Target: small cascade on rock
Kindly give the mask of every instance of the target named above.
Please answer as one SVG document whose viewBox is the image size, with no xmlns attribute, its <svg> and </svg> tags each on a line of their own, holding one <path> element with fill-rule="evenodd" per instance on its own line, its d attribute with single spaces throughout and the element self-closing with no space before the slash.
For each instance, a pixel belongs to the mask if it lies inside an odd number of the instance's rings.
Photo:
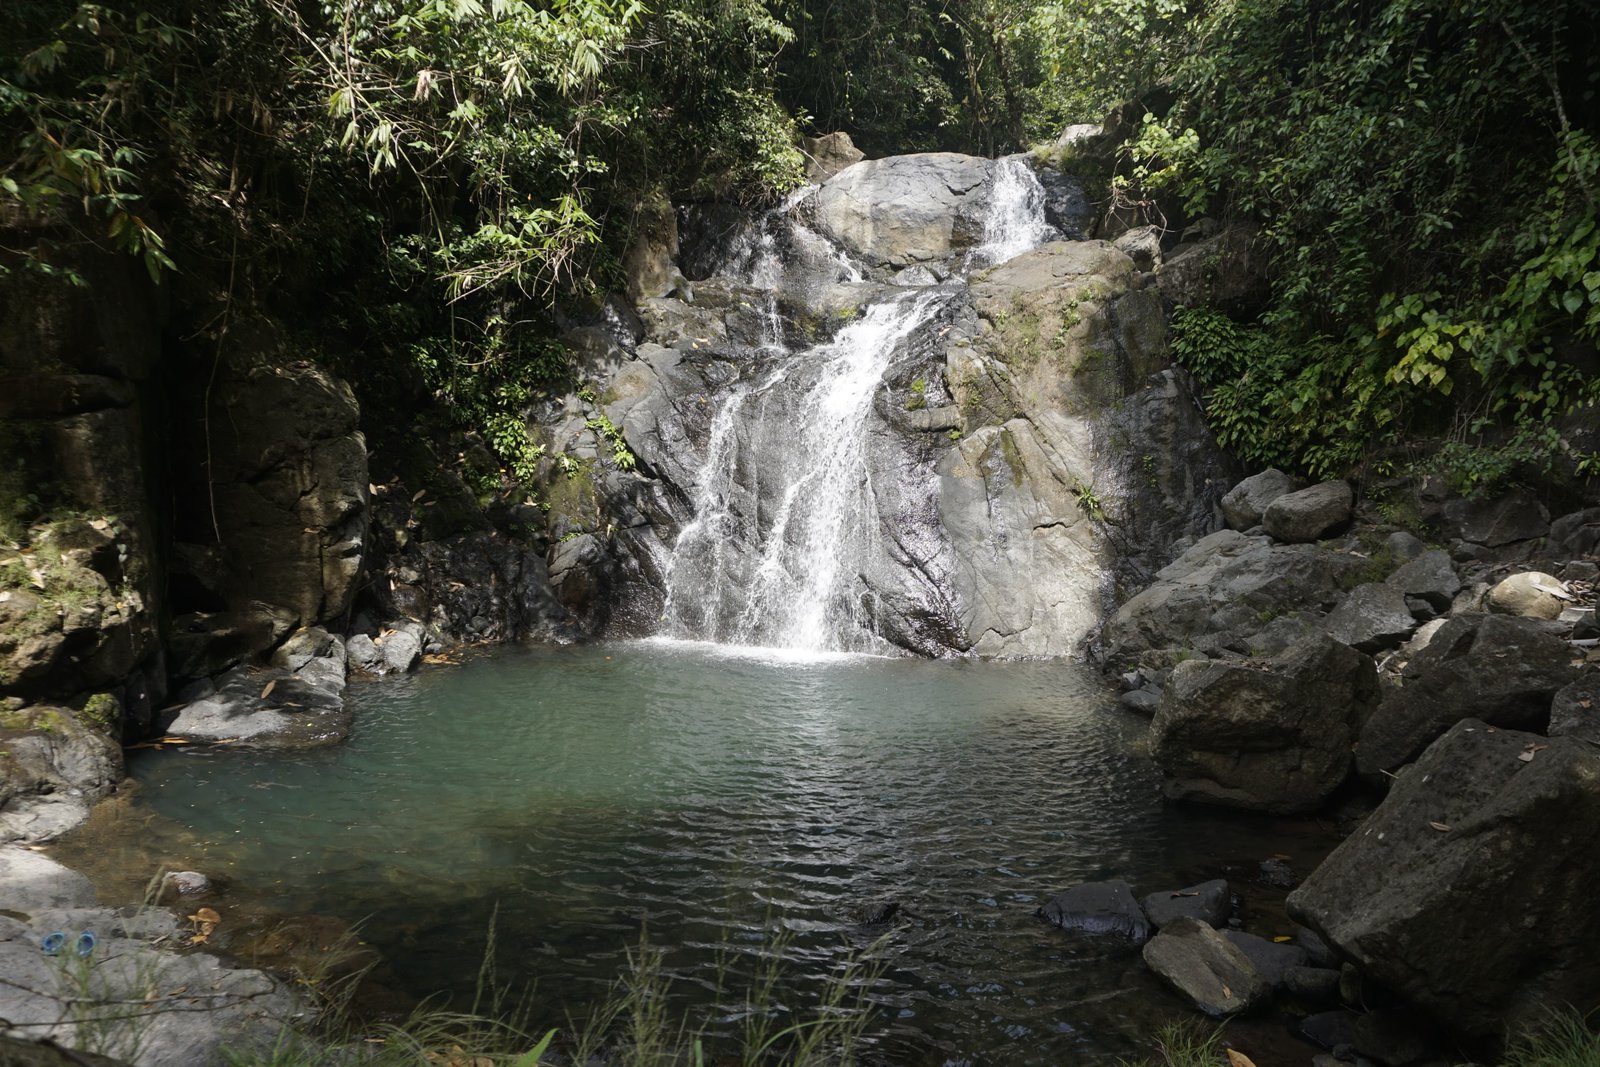
<svg viewBox="0 0 1600 1067">
<path fill-rule="evenodd" d="M 906 465 L 890 442 L 887 406 L 878 402 L 888 381 L 930 351 L 936 323 L 959 295 L 966 270 L 998 264 L 1057 235 L 1043 218 L 1044 192 L 1025 161 L 1010 159 L 994 163 L 980 243 L 946 261 L 952 280 L 927 286 L 867 282 L 874 272 L 804 225 L 803 197 L 793 198 L 729 242 L 717 276 L 740 291 L 761 316 L 760 338 L 729 382 L 717 388 L 716 409 L 704 426 L 703 458 L 687 491 L 692 511 L 663 565 L 665 595 L 661 632 L 671 637 L 808 652 L 888 652 L 898 642 L 882 632 L 884 616 L 905 611 L 908 598 L 887 590 L 898 603 L 886 607 L 884 574 L 905 572 L 911 559 L 889 502 L 905 498 L 904 487 L 883 484 Z M 801 294 L 857 294 L 852 302 L 806 305 L 819 320 L 845 320 L 828 340 L 791 351 L 779 307 L 793 307 Z"/>
<path fill-rule="evenodd" d="M 996 161 L 988 212 L 985 218 L 982 241 L 969 259 L 972 266 L 998 265 L 1059 235 L 1045 218 L 1044 208 L 1046 193 L 1034 170 L 1021 157 L 1011 156 Z"/>
</svg>

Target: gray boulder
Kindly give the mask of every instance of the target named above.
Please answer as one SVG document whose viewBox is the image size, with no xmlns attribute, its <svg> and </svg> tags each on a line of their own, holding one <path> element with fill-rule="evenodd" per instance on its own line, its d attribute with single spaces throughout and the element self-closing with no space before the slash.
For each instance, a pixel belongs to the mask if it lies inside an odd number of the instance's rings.
<svg viewBox="0 0 1600 1067">
<path fill-rule="evenodd" d="M 824 182 L 808 203 L 813 226 L 853 254 L 874 264 L 900 267 L 938 258 L 975 244 L 981 237 L 981 223 L 993 161 L 954 153 L 928 153 L 859 162 Z"/>
<path fill-rule="evenodd" d="M 1485 600 L 1485 605 L 1490 611 L 1500 614 L 1547 620 L 1558 618 L 1571 598 L 1562 582 L 1551 575 L 1534 570 L 1510 575 L 1491 588 Z"/>
<path fill-rule="evenodd" d="M 1357 964 L 1365 974 L 1464 1033 L 1487 1036 L 1541 1017 L 1551 1004 L 1591 1005 L 1600 1000 L 1600 909 L 1593 908 L 1593 890 L 1600 868 L 1600 749 L 1574 737 L 1551 737 L 1493 728 L 1477 719 L 1457 723 L 1396 781 L 1381 807 L 1288 897 L 1289 910 Z"/>
<path fill-rule="evenodd" d="M 1241 531 L 1249 530 L 1261 524 L 1263 514 L 1268 506 L 1281 497 L 1296 490 L 1296 482 L 1291 476 L 1275 468 L 1270 468 L 1242 480 L 1222 498 L 1221 505 L 1225 522 L 1228 528 Z"/>
<path fill-rule="evenodd" d="M 1053 924 L 1065 930 L 1092 935 L 1118 937 L 1139 945 L 1148 940 L 1152 932 L 1150 923 L 1127 883 L 1121 880 L 1080 884 L 1054 897 L 1039 909 L 1038 914 Z"/>
<path fill-rule="evenodd" d="M 1576 677 L 1568 645 L 1530 620 L 1500 616 L 1466 615 L 1449 618 L 1423 649 L 1410 659 L 1400 673 L 1398 687 L 1390 689 L 1362 728 L 1355 752 L 1358 772 L 1370 776 L 1392 771 L 1409 762 L 1453 724 L 1465 718 L 1480 718 L 1499 728 L 1545 730 L 1548 726 L 1553 696 Z"/>
<path fill-rule="evenodd" d="M 102 695 L 80 712 L 42 704 L 7 713 L 0 723 L 0 841 L 42 842 L 54 840 L 84 822 L 94 802 L 110 793 L 124 775 L 122 748 L 108 732 L 106 718 L 115 726 L 115 700 Z M 99 708 L 109 709 L 100 713 L 102 722 L 93 721 Z"/>
<path fill-rule="evenodd" d="M 1128 256 L 1137 270 L 1144 271 L 1152 271 L 1160 267 L 1162 251 L 1161 246 L 1162 228 L 1153 225 L 1134 228 L 1121 235 L 1113 242 L 1113 246 Z"/>
<path fill-rule="evenodd" d="M 1384 583 L 1369 583 L 1356 587 L 1322 623 L 1322 627 L 1331 637 L 1360 651 L 1369 654 L 1397 647 L 1404 643 L 1416 629 L 1417 623 L 1403 593 L 1393 585 Z"/>
<path fill-rule="evenodd" d="M 1512 490 L 1487 499 L 1452 497 L 1444 501 L 1436 514 L 1425 515 L 1442 536 L 1490 548 L 1496 548 L 1545 536 L 1550 530 L 1549 513 L 1542 503 L 1526 490 Z"/>
<path fill-rule="evenodd" d="M 1450 611 L 1455 598 L 1462 588 L 1462 583 L 1447 553 L 1436 549 L 1423 551 L 1403 564 L 1385 580 L 1408 599 L 1419 599 L 1425 603 L 1434 615 L 1441 615 Z"/>
<path fill-rule="evenodd" d="M 1156 279 L 1164 304 L 1182 307 L 1218 306 L 1233 314 L 1250 314 L 1264 305 L 1270 294 L 1267 252 L 1256 239 L 1256 228 L 1246 225 L 1234 225 L 1201 240 L 1184 242 L 1167 257 Z"/>
<path fill-rule="evenodd" d="M 1215 879 L 1176 891 L 1152 893 L 1143 898 L 1142 907 L 1150 922 L 1159 929 L 1182 917 L 1199 919 L 1214 927 L 1221 925 L 1227 917 L 1231 905 L 1229 883 L 1222 879 Z"/>
<path fill-rule="evenodd" d="M 1317 541 L 1350 523 L 1353 513 L 1354 492 L 1347 482 L 1328 481 L 1277 498 L 1263 511 L 1262 524 L 1269 534 L 1280 541 L 1295 543 Z"/>
<path fill-rule="evenodd" d="M 381 653 L 383 665 L 389 671 L 397 673 L 406 673 L 412 671 L 419 664 L 422 648 L 421 641 L 416 633 L 409 629 L 399 629 L 382 638 Z"/>
<path fill-rule="evenodd" d="M 1600 556 L 1600 507 L 1595 507 L 1563 516 L 1551 523 L 1549 533 L 1549 549 L 1561 557 L 1574 558 L 1586 556 Z"/>
<path fill-rule="evenodd" d="M 806 181 L 813 184 L 825 182 L 850 166 L 865 159 L 864 153 L 856 147 L 848 134 L 837 130 L 820 136 L 801 138 L 800 147 L 806 159 Z"/>
<path fill-rule="evenodd" d="M 1315 545 L 1285 545 L 1225 529 L 1204 538 L 1156 574 L 1156 580 L 1123 604 L 1102 627 L 1098 655 L 1109 666 L 1123 671 L 1160 652 L 1165 658 L 1179 654 L 1249 653 L 1259 645 L 1257 635 L 1289 616 L 1302 614 L 1314 617 L 1334 608 L 1370 563 L 1356 556 Z"/>
<path fill-rule="evenodd" d="M 1185 917 L 1173 920 L 1143 947 L 1142 954 L 1147 965 L 1203 1013 L 1218 1018 L 1238 1014 L 1267 997 L 1270 989 L 1245 954 L 1206 923 L 1197 919 Z"/>
<path fill-rule="evenodd" d="M 1174 669 L 1150 734 L 1151 754 L 1164 773 L 1164 792 L 1171 798 L 1274 813 L 1313 811 L 1345 781 L 1351 768 L 1351 743 L 1362 720 L 1378 700 L 1378 684 L 1372 660 L 1323 634 L 1294 645 L 1269 662 L 1187 660 Z"/>
</svg>

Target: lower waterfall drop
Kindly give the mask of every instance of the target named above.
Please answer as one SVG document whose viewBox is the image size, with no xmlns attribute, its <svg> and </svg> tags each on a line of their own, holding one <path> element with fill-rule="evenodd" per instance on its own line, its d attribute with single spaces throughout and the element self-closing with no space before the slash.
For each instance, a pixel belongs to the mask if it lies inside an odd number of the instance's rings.
<svg viewBox="0 0 1600 1067">
<path fill-rule="evenodd" d="M 1028 163 L 1015 157 L 994 162 L 980 239 L 965 255 L 947 263 L 956 275 L 942 284 L 886 287 L 825 342 L 793 353 L 784 346 L 776 321 L 777 293 L 786 284 L 772 227 L 792 225 L 789 236 L 827 245 L 792 219 L 797 197 L 772 214 L 734 250 L 741 282 L 765 296 L 760 352 L 725 391 L 707 427 L 704 457 L 691 490 L 692 517 L 682 528 L 663 569 L 665 600 L 660 633 L 668 637 L 809 653 L 886 653 L 894 646 L 878 632 L 877 595 L 866 575 L 897 556 L 875 496 L 869 450 L 884 420 L 874 415 L 874 402 L 898 356 L 958 295 L 966 272 L 1004 262 L 1058 235 L 1044 219 L 1044 192 Z M 859 284 L 863 274 L 836 249 L 826 284 Z"/>
</svg>

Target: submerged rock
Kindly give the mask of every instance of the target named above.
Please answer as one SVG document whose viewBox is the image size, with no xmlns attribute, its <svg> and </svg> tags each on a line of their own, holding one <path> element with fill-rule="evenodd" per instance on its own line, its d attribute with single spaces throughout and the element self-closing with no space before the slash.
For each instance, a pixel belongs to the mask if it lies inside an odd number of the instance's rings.
<svg viewBox="0 0 1600 1067">
<path fill-rule="evenodd" d="M 1176 891 L 1152 893 L 1143 898 L 1142 906 L 1151 923 L 1158 929 L 1181 917 L 1198 918 L 1214 927 L 1221 925 L 1226 918 L 1231 906 L 1230 888 L 1226 880 L 1215 879 Z"/>
<path fill-rule="evenodd" d="M 1080 884 L 1054 897 L 1039 909 L 1038 914 L 1051 923 L 1065 930 L 1091 935 L 1121 938 L 1138 945 L 1148 940 L 1153 932 L 1150 923 L 1128 884 L 1120 879 L 1110 881 Z"/>
</svg>

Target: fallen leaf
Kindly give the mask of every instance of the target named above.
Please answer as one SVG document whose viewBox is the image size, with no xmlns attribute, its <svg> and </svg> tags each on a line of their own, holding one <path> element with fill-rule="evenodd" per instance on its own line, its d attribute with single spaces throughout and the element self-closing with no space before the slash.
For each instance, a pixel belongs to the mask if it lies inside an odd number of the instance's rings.
<svg viewBox="0 0 1600 1067">
<path fill-rule="evenodd" d="M 109 523 L 102 519 L 90 520 L 89 525 L 94 529 L 98 531 L 103 531 L 109 528 Z"/>
<path fill-rule="evenodd" d="M 1253 1061 L 1244 1054 L 1232 1049 L 1228 1049 L 1227 1052 L 1230 1067 L 1256 1067 Z"/>
<path fill-rule="evenodd" d="M 426 493 L 426 489 L 423 489 L 416 492 L 411 499 L 413 503 L 422 499 L 422 498 Z"/>
<path fill-rule="evenodd" d="M 1452 828 L 1448 825 L 1437 821 L 1430 821 L 1428 826 L 1439 832 L 1449 832 Z"/>
<path fill-rule="evenodd" d="M 1531 762 L 1537 752 L 1551 747 L 1547 744 L 1529 743 L 1517 757 L 1521 762 Z"/>
<path fill-rule="evenodd" d="M 1230 987 L 1224 983 L 1222 987 L 1224 998 L 1233 998 L 1233 993 Z"/>
<path fill-rule="evenodd" d="M 1582 708 L 1587 709 L 1592 706 L 1592 700 L 1588 699 L 1580 699 L 1577 704 Z"/>
<path fill-rule="evenodd" d="M 265 700 L 271 693 L 274 689 L 276 684 L 276 679 L 268 682 L 260 694 L 260 699 Z"/>
<path fill-rule="evenodd" d="M 1290 942 L 1294 939 L 1290 936 L 1284 935 L 1273 936 L 1271 940 L 1275 943 L 1281 944 Z"/>
</svg>

